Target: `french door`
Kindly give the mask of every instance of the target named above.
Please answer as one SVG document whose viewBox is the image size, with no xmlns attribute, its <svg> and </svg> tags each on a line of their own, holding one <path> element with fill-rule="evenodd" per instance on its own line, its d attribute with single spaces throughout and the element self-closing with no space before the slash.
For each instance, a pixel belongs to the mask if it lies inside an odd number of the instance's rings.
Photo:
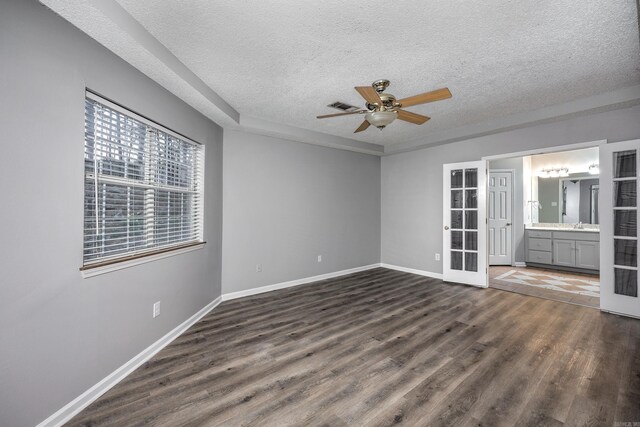
<svg viewBox="0 0 640 427">
<path fill-rule="evenodd" d="M 481 161 L 469 162 L 444 165 L 443 194 L 443 218 L 444 222 L 443 231 L 443 279 L 447 281 L 468 284 L 483 287 L 487 287 L 486 260 L 486 161 Z"/>
<path fill-rule="evenodd" d="M 601 309 L 630 316 L 640 317 L 640 298 L 638 294 L 638 227 L 639 219 L 638 200 L 640 161 L 640 140 L 628 141 L 601 145 L 599 162 L 600 172 L 599 202 L 600 240 Z"/>
</svg>

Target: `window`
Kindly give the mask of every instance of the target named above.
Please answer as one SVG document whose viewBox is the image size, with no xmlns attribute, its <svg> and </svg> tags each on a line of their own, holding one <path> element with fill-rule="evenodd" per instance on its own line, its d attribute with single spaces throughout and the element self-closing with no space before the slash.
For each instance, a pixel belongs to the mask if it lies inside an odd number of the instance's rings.
<svg viewBox="0 0 640 427">
<path fill-rule="evenodd" d="M 202 201 L 203 197 L 204 147 L 102 98 L 87 92 L 85 104 L 85 144 L 84 158 L 85 174 L 83 270 L 105 265 L 202 243 L 203 235 Z"/>
</svg>

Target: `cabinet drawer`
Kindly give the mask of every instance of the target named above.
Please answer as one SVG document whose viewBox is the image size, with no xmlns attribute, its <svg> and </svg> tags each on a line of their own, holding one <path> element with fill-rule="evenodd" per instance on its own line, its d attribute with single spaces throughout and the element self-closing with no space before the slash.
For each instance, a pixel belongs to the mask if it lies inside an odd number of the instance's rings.
<svg viewBox="0 0 640 427">
<path fill-rule="evenodd" d="M 570 231 L 558 232 L 553 231 L 553 239 L 579 240 L 584 241 L 599 241 L 599 233 L 591 232 Z"/>
<path fill-rule="evenodd" d="M 552 247 L 551 239 L 533 238 L 530 237 L 528 240 L 528 250 L 543 251 L 551 251 Z"/>
<path fill-rule="evenodd" d="M 528 237 L 539 238 L 550 238 L 552 237 L 552 233 L 553 232 L 549 231 L 548 231 L 528 230 L 527 233 Z"/>
<path fill-rule="evenodd" d="M 532 250 L 528 250 L 528 262 L 546 264 L 552 264 L 552 256 L 551 252 L 547 252 Z"/>
</svg>

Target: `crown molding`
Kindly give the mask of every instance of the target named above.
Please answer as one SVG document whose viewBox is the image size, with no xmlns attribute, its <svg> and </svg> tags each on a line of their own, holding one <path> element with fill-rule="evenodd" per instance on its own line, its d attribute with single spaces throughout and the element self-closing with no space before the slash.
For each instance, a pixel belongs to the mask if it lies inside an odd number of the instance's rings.
<svg viewBox="0 0 640 427">
<path fill-rule="evenodd" d="M 519 113 L 487 121 L 432 133 L 413 140 L 398 142 L 389 141 L 385 146 L 264 120 L 254 117 L 243 116 L 213 90 L 152 35 L 115 0 L 39 0 L 46 6 L 204 115 L 225 129 L 240 130 L 305 143 L 381 156 L 416 150 L 436 146 L 579 116 L 628 107 L 640 104 L 640 85 L 625 88 L 527 112 Z"/>
<path fill-rule="evenodd" d="M 569 102 L 555 105 L 527 112 L 519 113 L 480 123 L 472 124 L 456 128 L 433 133 L 407 142 L 389 145 L 385 149 L 385 155 L 417 150 L 484 136 L 521 128 L 558 121 L 591 114 L 631 107 L 640 104 L 640 84 L 613 91 L 579 99 Z"/>
<path fill-rule="evenodd" d="M 237 130 L 304 143 L 368 154 L 380 156 L 384 154 L 384 146 L 377 144 L 369 143 L 341 137 L 310 130 L 268 121 L 254 117 L 242 115 L 240 119 L 240 124 L 230 130 Z"/>
</svg>

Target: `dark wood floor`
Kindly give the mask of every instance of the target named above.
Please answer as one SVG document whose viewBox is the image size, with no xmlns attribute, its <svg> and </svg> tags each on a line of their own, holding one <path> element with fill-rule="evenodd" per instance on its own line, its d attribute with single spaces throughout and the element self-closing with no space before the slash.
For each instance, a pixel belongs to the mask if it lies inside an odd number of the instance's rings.
<svg viewBox="0 0 640 427">
<path fill-rule="evenodd" d="M 75 418 L 68 425 L 113 425 L 302 426 L 387 425 L 498 426 L 502 425 L 543 426 L 578 425 L 613 426 L 615 422 L 640 422 L 640 321 L 602 313 L 597 310 L 493 289 L 479 289 L 384 269 L 377 269 L 312 284 L 225 302 Z"/>
</svg>

